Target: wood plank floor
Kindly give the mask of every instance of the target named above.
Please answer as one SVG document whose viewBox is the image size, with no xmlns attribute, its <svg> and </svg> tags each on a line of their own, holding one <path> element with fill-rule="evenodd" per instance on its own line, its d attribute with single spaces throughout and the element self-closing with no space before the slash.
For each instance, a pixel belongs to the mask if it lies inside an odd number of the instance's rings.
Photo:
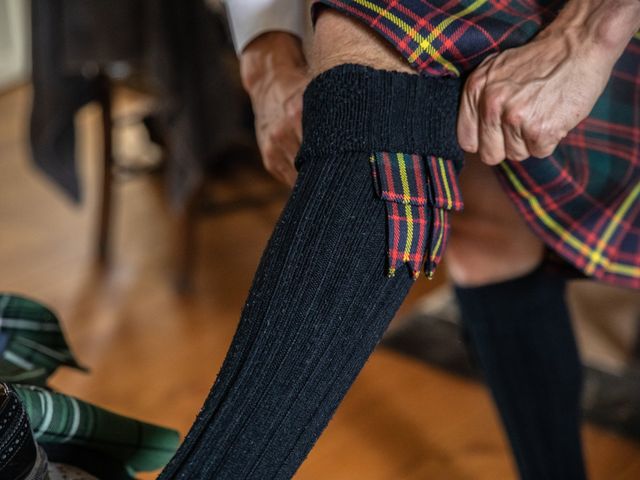
<svg viewBox="0 0 640 480">
<path fill-rule="evenodd" d="M 0 290 L 22 293 L 47 303 L 59 313 L 80 362 L 91 367 L 89 375 L 62 369 L 53 380 L 55 388 L 123 413 L 178 428 L 184 435 L 219 369 L 234 330 L 260 254 L 282 205 L 204 219 L 198 228 L 198 262 L 194 277 L 195 291 L 190 297 L 179 297 L 171 287 L 171 221 L 156 180 L 142 177 L 118 184 L 113 263 L 106 271 L 95 267 L 92 262 L 95 209 L 95 192 L 99 173 L 98 113 L 93 107 L 85 109 L 78 120 L 83 131 L 78 148 L 86 197 L 82 205 L 73 205 L 30 166 L 26 130 L 30 91 L 26 86 L 0 98 Z M 514 479 L 515 475 L 494 411 L 484 388 L 378 348 L 373 355 L 295 479 L 302 480 L 468 480 Z M 587 425 L 584 432 L 592 480 L 631 480 L 640 478 L 640 445 Z M 403 307 L 404 312 L 430 287 L 424 279 L 417 284 Z"/>
</svg>

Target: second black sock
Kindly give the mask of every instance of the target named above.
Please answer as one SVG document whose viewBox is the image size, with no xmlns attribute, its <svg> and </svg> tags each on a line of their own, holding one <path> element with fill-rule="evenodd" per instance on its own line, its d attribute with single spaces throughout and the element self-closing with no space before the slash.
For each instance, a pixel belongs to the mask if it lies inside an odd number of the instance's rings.
<svg viewBox="0 0 640 480">
<path fill-rule="evenodd" d="M 522 480 L 578 480 L 586 478 L 580 438 L 580 414 L 579 407 L 582 378 L 582 370 L 565 300 L 565 280 L 548 272 L 541 266 L 532 272 L 516 279 L 475 288 L 456 287 L 456 294 L 460 304 L 464 325 L 494 398 L 511 443 Z"/>
</svg>

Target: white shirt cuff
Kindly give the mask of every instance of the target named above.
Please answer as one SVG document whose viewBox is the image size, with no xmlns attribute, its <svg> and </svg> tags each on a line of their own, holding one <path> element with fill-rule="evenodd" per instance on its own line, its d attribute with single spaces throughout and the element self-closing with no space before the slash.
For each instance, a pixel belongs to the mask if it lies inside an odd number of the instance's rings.
<svg viewBox="0 0 640 480">
<path fill-rule="evenodd" d="M 306 31 L 306 16 L 307 2 L 303 0 L 225 0 L 234 45 L 237 53 L 241 53 L 248 43 L 260 35 L 270 31 L 285 31 L 303 39 Z"/>
</svg>

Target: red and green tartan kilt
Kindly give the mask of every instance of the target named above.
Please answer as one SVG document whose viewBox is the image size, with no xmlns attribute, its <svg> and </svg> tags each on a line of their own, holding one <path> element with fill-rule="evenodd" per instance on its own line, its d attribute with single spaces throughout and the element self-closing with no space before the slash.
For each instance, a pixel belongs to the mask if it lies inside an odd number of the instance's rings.
<svg viewBox="0 0 640 480">
<path fill-rule="evenodd" d="M 640 35 L 635 35 L 616 65 L 608 85 L 589 116 L 564 139 L 552 156 L 543 159 L 531 158 L 523 162 L 503 161 L 495 170 L 508 194 L 530 226 L 550 248 L 585 274 L 610 284 L 640 289 Z M 394 45 L 421 75 L 463 77 L 475 68 L 487 55 L 524 44 L 551 21 L 565 2 L 558 0 L 519 1 L 513 0 L 314 0 L 314 14 L 320 5 L 331 7 L 361 20 Z M 458 182 L 454 175 L 450 182 Z"/>
</svg>

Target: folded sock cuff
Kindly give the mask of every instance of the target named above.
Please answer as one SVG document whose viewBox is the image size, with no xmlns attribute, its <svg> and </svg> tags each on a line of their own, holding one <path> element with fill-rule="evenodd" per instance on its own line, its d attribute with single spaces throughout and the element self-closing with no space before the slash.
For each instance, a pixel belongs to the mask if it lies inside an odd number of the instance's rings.
<svg viewBox="0 0 640 480">
<path fill-rule="evenodd" d="M 457 172 L 462 166 L 463 154 L 458 144 L 456 134 L 456 120 L 462 81 L 457 78 L 428 77 L 401 72 L 386 71 L 356 64 L 344 64 L 325 71 L 312 80 L 304 93 L 303 124 L 304 139 L 302 148 L 315 155 L 341 151 L 387 151 L 413 153 L 440 157 L 453 161 Z"/>
</svg>

